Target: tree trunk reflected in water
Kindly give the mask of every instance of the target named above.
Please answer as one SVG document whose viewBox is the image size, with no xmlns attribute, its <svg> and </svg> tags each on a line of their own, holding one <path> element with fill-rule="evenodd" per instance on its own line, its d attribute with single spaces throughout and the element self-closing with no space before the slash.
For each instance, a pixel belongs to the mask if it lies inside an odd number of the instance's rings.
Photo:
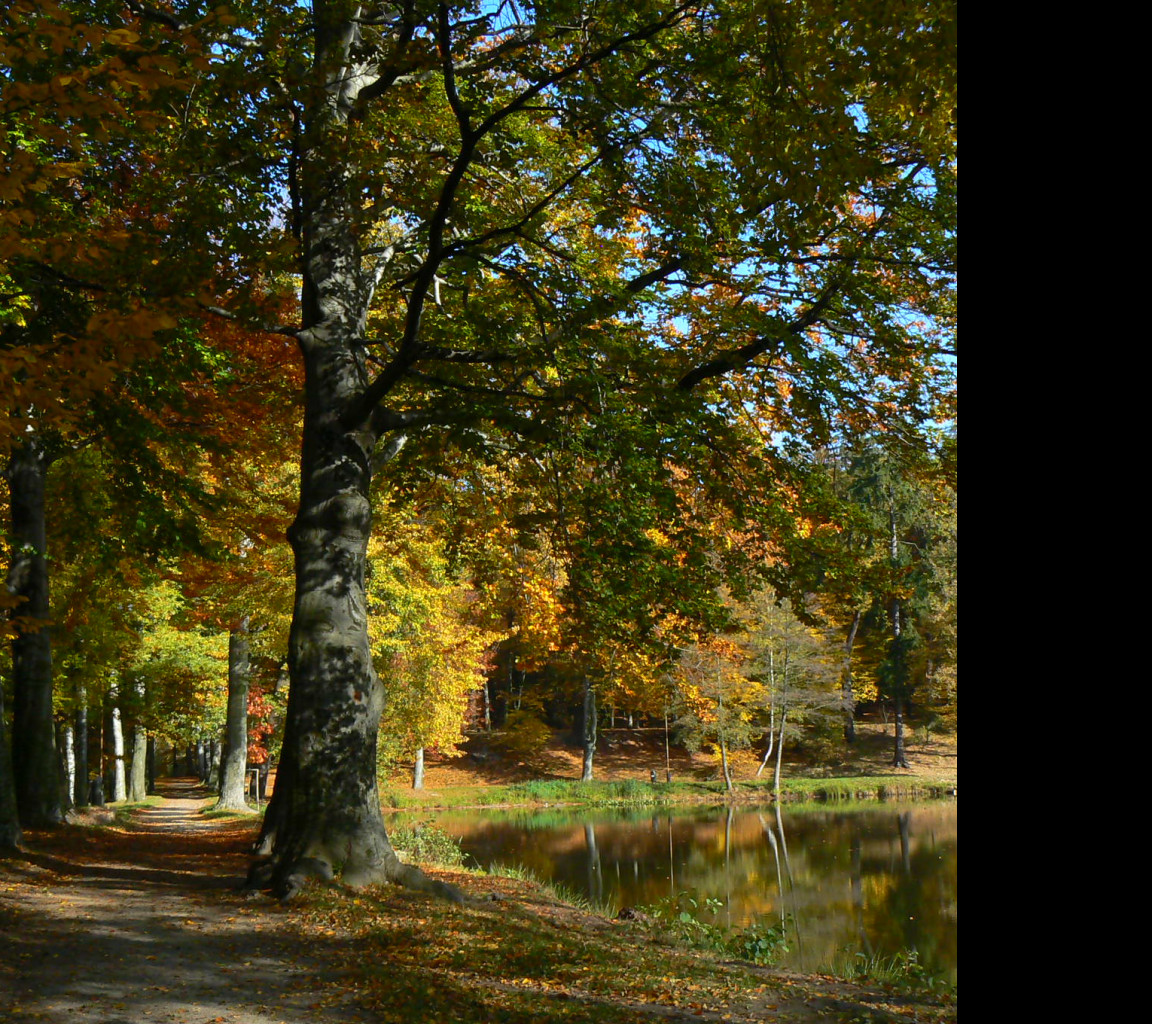
<svg viewBox="0 0 1152 1024">
<path fill-rule="evenodd" d="M 956 803 L 943 801 L 904 805 L 881 804 L 850 812 L 820 807 L 795 808 L 685 807 L 653 814 L 651 809 L 581 811 L 574 809 L 442 812 L 435 823 L 462 840 L 462 849 L 482 864 L 522 864 L 540 877 L 559 882 L 597 902 L 643 907 L 687 891 L 703 909 L 707 898 L 724 901 L 724 912 L 714 922 L 738 929 L 757 921 L 787 928 L 790 950 L 780 965 L 791 969 L 813 971 L 858 952 L 886 956 L 914 948 L 926 970 L 954 973 L 956 963 Z"/>
</svg>

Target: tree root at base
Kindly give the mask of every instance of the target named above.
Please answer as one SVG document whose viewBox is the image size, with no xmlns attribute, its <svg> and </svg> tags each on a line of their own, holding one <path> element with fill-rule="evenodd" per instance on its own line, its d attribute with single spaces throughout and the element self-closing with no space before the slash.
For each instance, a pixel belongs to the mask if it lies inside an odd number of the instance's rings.
<svg viewBox="0 0 1152 1024">
<path fill-rule="evenodd" d="M 460 904 L 470 901 L 457 887 L 430 877 L 417 867 L 402 863 L 393 852 L 379 863 L 350 866 L 338 877 L 331 863 L 322 857 L 308 856 L 298 858 L 289 865 L 277 863 L 276 855 L 257 855 L 251 862 L 247 878 L 242 888 L 249 892 L 268 891 L 282 902 L 287 902 L 313 881 L 354 891 L 370 885 L 388 883 Z"/>
</svg>

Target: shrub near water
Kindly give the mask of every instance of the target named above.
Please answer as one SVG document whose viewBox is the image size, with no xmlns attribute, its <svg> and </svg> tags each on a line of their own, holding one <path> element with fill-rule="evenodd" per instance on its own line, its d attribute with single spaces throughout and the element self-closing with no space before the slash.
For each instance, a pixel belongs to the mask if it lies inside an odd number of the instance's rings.
<svg viewBox="0 0 1152 1024">
<path fill-rule="evenodd" d="M 653 930 L 687 946 L 729 955 L 764 966 L 770 966 L 788 951 L 784 927 L 755 922 L 741 930 L 732 929 L 701 919 L 701 914 L 715 917 L 723 907 L 723 901 L 710 897 L 700 900 L 689 891 L 681 891 L 674 897 L 667 897 L 641 910 L 651 919 Z"/>
<path fill-rule="evenodd" d="M 467 856 L 461 849 L 459 840 L 430 822 L 422 822 L 413 826 L 395 825 L 388 828 L 389 839 L 396 852 L 406 854 L 406 860 L 447 867 L 460 867 L 464 865 Z"/>
</svg>

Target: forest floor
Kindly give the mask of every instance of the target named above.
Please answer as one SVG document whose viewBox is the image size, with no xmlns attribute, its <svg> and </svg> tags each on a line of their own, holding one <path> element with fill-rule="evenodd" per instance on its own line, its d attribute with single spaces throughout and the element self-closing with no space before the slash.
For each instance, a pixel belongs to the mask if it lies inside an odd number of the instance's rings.
<svg viewBox="0 0 1152 1024">
<path fill-rule="evenodd" d="M 533 882 L 434 869 L 430 872 L 459 886 L 470 900 L 462 906 L 386 886 L 350 892 L 329 887 L 310 889 L 287 905 L 239 891 L 256 826 L 255 818 L 207 818 L 201 813 L 215 799 L 192 779 L 167 779 L 146 806 L 86 811 L 61 829 L 25 832 L 25 853 L 0 863 L 0 1018 L 7 1024 L 356 1024 L 424 1021 L 428 1024 L 705 1021 L 861 1024 L 865 1022 L 954 1022 L 955 998 L 854 985 L 824 977 L 793 975 L 670 945 L 640 922 L 615 921 L 563 904 Z"/>
<path fill-rule="evenodd" d="M 815 764 L 802 752 L 784 751 L 783 779 L 894 778 L 913 784 L 920 782 L 942 783 L 955 790 L 957 779 L 957 735 L 939 735 L 912 728 L 905 729 L 905 746 L 909 768 L 892 768 L 893 727 L 872 715 L 857 720 L 857 742 L 839 749 L 832 763 Z M 463 745 L 464 755 L 450 757 L 429 753 L 426 757 L 425 789 L 435 792 L 446 788 L 503 785 L 535 780 L 580 779 L 582 766 L 582 750 L 557 731 L 546 748 L 528 758 L 502 753 L 498 744 L 489 742 L 483 734 L 475 734 Z M 653 769 L 664 781 L 665 753 L 663 729 L 602 728 L 594 765 L 594 777 L 600 781 L 648 780 Z M 670 746 L 668 760 L 674 780 L 703 782 L 721 778 L 719 758 L 708 752 L 691 754 L 681 747 Z M 730 756 L 730 772 L 736 782 L 754 779 L 760 759 L 751 751 L 735 751 Z M 411 766 L 397 766 L 390 778 L 395 786 L 411 785 Z M 771 780 L 773 764 L 768 764 L 760 778 Z"/>
</svg>

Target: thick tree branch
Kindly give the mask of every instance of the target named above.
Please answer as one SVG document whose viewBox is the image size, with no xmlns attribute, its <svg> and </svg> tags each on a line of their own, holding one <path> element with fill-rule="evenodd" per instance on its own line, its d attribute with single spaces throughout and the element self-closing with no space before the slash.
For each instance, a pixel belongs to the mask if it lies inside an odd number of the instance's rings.
<svg viewBox="0 0 1152 1024">
<path fill-rule="evenodd" d="M 174 14 L 138 0 L 125 0 L 125 4 L 131 12 L 143 19 L 165 25 L 178 32 L 182 32 L 190 28 L 192 23 L 184 21 Z"/>
<path fill-rule="evenodd" d="M 624 34 L 528 87 L 509 103 L 490 114 L 474 129 L 455 92 L 455 82 L 451 70 L 450 26 L 446 24 L 446 8 L 441 7 L 438 31 L 438 43 L 442 59 L 448 66 L 444 72 L 446 94 L 462 130 L 460 148 L 442 187 L 439 199 L 428 224 L 428 252 L 414 278 L 402 335 L 392 362 L 369 384 L 358 401 L 349 408 L 342 420 L 349 427 L 366 421 L 419 357 L 417 344 L 424 306 L 437 271 L 447 252 L 444 242 L 444 231 L 458 191 L 482 138 L 545 91 L 599 64 L 631 43 L 650 39 L 681 21 L 692 4 L 686 3 L 677 6 L 664 17 L 633 32 Z M 624 291 L 627 299 L 649 285 L 632 282 Z M 582 323 L 591 323 L 612 311 L 610 306 L 607 312 L 594 314 Z"/>
<path fill-rule="evenodd" d="M 198 302 L 200 308 L 230 322 L 240 323 L 249 329 L 261 332 L 286 336 L 295 339 L 299 339 L 302 328 L 279 324 L 270 324 L 246 320 L 235 313 L 219 306 L 203 302 Z"/>
<path fill-rule="evenodd" d="M 681 378 L 677 385 L 681 390 L 689 391 L 704 381 L 725 375 L 748 366 L 755 358 L 779 346 L 787 335 L 796 335 L 817 323 L 843 285 L 843 278 L 837 278 L 828 285 L 820 296 L 803 314 L 784 326 L 778 334 L 763 337 L 738 348 L 725 350 L 709 361 L 694 368 Z"/>
<path fill-rule="evenodd" d="M 546 340 L 547 344 L 554 345 L 574 333 L 620 311 L 637 295 L 656 284 L 666 280 L 681 267 L 683 262 L 681 257 L 674 257 L 661 265 L 630 280 L 619 293 L 603 296 L 589 302 L 587 306 L 548 334 Z"/>
</svg>

